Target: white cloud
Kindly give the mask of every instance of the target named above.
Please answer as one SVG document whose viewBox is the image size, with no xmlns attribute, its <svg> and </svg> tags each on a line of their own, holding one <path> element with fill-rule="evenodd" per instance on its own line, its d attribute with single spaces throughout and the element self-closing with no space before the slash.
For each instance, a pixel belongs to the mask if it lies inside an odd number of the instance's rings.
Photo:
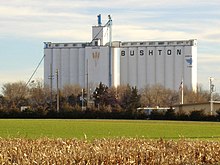
<svg viewBox="0 0 220 165">
<path fill-rule="evenodd" d="M 0 95 L 1 93 L 1 88 L 4 84 L 8 83 L 12 83 L 21 81 L 25 83 L 29 80 L 30 77 L 33 72 L 33 69 L 27 70 L 28 69 L 23 69 L 17 68 L 13 70 L 9 69 L 7 71 L 3 70 L 1 70 L 0 75 L 1 75 L 0 84 Z M 42 69 L 39 69 L 35 75 L 34 76 L 32 80 L 39 79 L 43 79 L 43 74 Z"/>
<path fill-rule="evenodd" d="M 87 36 L 90 32 L 90 26 L 96 24 L 96 16 L 101 8 L 109 8 L 109 12 L 113 8 L 113 24 L 116 30 L 115 36 L 120 36 L 122 39 L 127 37 L 131 40 L 136 36 L 142 39 L 144 35 L 148 38 L 156 40 L 161 39 L 174 39 L 178 38 L 182 39 L 188 38 L 213 39 L 211 36 L 217 34 L 212 32 L 218 30 L 213 27 L 219 27 L 218 19 L 214 20 L 212 18 L 209 20 L 212 25 L 206 23 L 200 20 L 196 21 L 195 18 L 181 21 L 180 20 L 185 18 L 175 18 L 174 11 L 169 11 L 170 7 L 175 9 L 175 6 L 182 6 L 182 8 L 195 5 L 196 4 L 204 6 L 207 4 L 216 4 L 220 2 L 216 1 L 208 2 L 204 0 L 199 2 L 195 0 L 191 1 L 187 0 L 183 1 L 166 0 L 162 1 L 138 0 L 139 1 L 131 0 L 125 1 L 119 0 L 113 3 L 105 0 L 101 2 L 96 0 L 90 1 L 86 0 L 80 1 L 79 0 L 75 1 L 66 0 L 62 1 L 54 1 L 50 0 L 46 2 L 42 0 L 35 0 L 31 1 L 25 0 L 18 0 L 11 2 L 5 1 L 0 7 L 0 16 L 1 20 L 0 33 L 3 35 L 12 35 L 45 38 L 45 39 L 60 38 L 74 39 L 78 40 L 91 38 Z M 160 7 L 167 8 L 169 9 L 165 10 L 157 11 Z M 102 17 L 106 20 L 106 16 Z M 165 14 L 169 17 L 164 17 Z M 69 36 L 76 36 L 72 38 Z M 162 18 L 168 18 L 165 20 Z"/>
<path fill-rule="evenodd" d="M 212 63 L 218 65 L 220 69 L 220 67 L 219 62 L 220 64 L 220 59 L 218 54 L 201 54 L 198 60 L 203 66 L 203 64 Z"/>
<path fill-rule="evenodd" d="M 111 13 L 113 20 L 113 40 L 131 41 L 134 40 L 170 40 L 193 39 L 198 39 L 199 46 L 198 47 L 198 76 L 202 81 L 206 81 L 205 77 L 220 70 L 217 64 L 220 62 L 218 56 L 220 53 L 216 46 L 220 44 L 220 34 L 219 30 L 220 24 L 220 0 L 178 0 L 180 1 L 172 0 L 126 0 L 118 0 L 113 2 L 108 0 L 99 1 L 97 0 L 46 0 L 9 0 L 1 2 L 0 11 L 0 36 L 5 36 L 9 38 L 15 37 L 20 38 L 38 39 L 44 41 L 60 42 L 91 41 L 91 26 L 97 24 L 97 20 L 96 15 L 100 13 L 103 14 L 103 25 L 107 20 L 107 15 Z M 17 71 L 5 72 L 0 74 L 5 77 L 0 78 L 9 81 L 17 80 L 26 72 L 22 71 Z M 28 77 L 23 76 L 23 80 Z M 214 70 L 212 66 L 215 66 Z"/>
<path fill-rule="evenodd" d="M 220 86 L 218 85 L 220 81 L 220 77 L 219 75 L 220 71 L 220 67 L 219 62 L 220 64 L 220 59 L 218 54 L 212 54 L 200 53 L 202 54 L 198 54 L 198 82 L 203 84 L 204 89 L 208 90 L 209 86 L 209 77 L 214 77 L 215 79 L 215 83 L 217 91 L 218 92 L 220 92 Z"/>
<path fill-rule="evenodd" d="M 73 42 L 88 42 L 90 41 L 92 37 L 91 38 L 90 30 L 89 30 L 85 28 L 81 29 L 66 29 L 62 30 L 62 29 L 57 30 L 53 30 L 42 32 L 40 32 L 36 33 L 36 36 L 42 36 L 47 40 L 53 40 L 55 42 L 63 42 L 61 41 L 68 42 L 66 41 Z"/>
<path fill-rule="evenodd" d="M 187 38 L 188 34 L 184 32 L 174 31 L 163 31 L 155 29 L 156 30 L 149 30 L 142 28 L 144 27 L 132 26 L 118 26 L 114 28 L 114 32 L 113 33 L 115 36 L 116 40 L 131 40 L 129 41 L 136 40 L 140 40 L 144 41 L 149 40 L 176 40 L 185 39 L 189 39 L 191 38 Z"/>
<path fill-rule="evenodd" d="M 1 78 L 0 81 L 0 95 L 1 93 L 1 87 L 6 83 L 10 83 L 22 81 L 26 83 L 29 79 L 33 72 L 35 68 L 31 68 L 27 69 L 20 69 L 14 70 L 0 71 Z M 40 67 L 37 71 L 32 80 L 38 80 L 43 79 L 43 67 Z"/>
</svg>

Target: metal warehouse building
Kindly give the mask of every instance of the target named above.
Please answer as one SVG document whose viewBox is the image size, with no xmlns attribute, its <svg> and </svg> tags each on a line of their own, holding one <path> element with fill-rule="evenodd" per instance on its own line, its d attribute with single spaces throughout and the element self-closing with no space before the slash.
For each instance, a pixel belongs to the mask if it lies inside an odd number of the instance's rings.
<svg viewBox="0 0 220 165">
<path fill-rule="evenodd" d="M 131 86 L 135 86 L 139 89 L 146 87 L 148 85 L 160 84 L 167 88 L 178 90 L 181 82 L 183 81 L 185 86 L 192 90 L 196 90 L 197 80 L 197 40 L 161 41 L 134 41 L 130 42 L 112 41 L 112 29 L 111 31 L 112 21 L 110 15 L 108 22 L 103 26 L 101 22 L 101 15 L 98 15 L 98 25 L 92 27 L 92 41 L 83 43 L 57 43 L 45 42 L 44 52 L 45 56 L 44 61 L 44 82 L 54 88 L 58 85 L 61 88 L 66 85 L 71 84 L 77 84 L 84 88 L 88 88 L 92 89 L 95 87 L 101 82 L 109 86 L 114 86 L 130 84 Z M 59 72 L 58 82 L 54 77 L 57 71 Z"/>
</svg>

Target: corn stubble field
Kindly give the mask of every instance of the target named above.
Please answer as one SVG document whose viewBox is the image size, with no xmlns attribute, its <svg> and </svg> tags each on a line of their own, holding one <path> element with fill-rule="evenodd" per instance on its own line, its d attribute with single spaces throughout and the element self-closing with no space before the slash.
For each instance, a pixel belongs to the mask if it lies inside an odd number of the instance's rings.
<svg viewBox="0 0 220 165">
<path fill-rule="evenodd" d="M 162 140 L 164 139 L 155 140 L 130 138 L 100 139 L 91 140 L 67 139 L 51 139 L 45 138 L 33 139 L 15 138 L 11 139 L 3 138 L 0 141 L 0 164 L 42 164 L 40 165 L 49 164 L 114 164 L 168 164 L 172 165 L 179 164 L 216 164 L 220 163 L 220 141 L 210 141 L 206 140 L 202 141 L 198 140 L 189 140 L 185 139 L 175 140 Z"/>
</svg>

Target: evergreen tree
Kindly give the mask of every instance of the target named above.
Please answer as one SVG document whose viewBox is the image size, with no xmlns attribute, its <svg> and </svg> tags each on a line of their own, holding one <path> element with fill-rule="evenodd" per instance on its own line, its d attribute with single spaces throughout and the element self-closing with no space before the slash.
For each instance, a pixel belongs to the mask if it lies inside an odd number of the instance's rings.
<svg viewBox="0 0 220 165">
<path fill-rule="evenodd" d="M 131 87 L 128 85 L 127 84 L 127 89 L 125 91 L 121 100 L 121 105 L 124 110 L 132 114 L 136 113 L 138 106 L 139 108 L 141 104 L 140 103 L 140 99 L 141 97 L 139 93 L 138 95 L 138 91 L 136 87 Z"/>
<path fill-rule="evenodd" d="M 113 90 L 110 90 L 107 86 L 102 83 L 100 83 L 98 87 L 97 87 L 93 93 L 93 97 L 95 104 L 96 107 L 103 106 L 111 106 L 113 109 L 117 104 L 116 95 Z"/>
</svg>

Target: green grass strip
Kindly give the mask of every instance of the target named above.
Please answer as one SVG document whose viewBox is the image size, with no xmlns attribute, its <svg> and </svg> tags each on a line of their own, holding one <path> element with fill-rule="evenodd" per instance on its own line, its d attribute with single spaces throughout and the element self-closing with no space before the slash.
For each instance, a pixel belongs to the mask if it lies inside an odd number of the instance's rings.
<svg viewBox="0 0 220 165">
<path fill-rule="evenodd" d="M 0 119 L 0 137 L 5 138 L 24 138 L 33 139 L 45 137 L 52 138 L 63 138 L 67 139 L 74 138 L 82 139 L 87 138 L 87 139 L 114 138 L 122 137 L 135 138 L 141 138 L 156 139 L 160 138 L 169 139 L 188 138 L 199 139 L 220 139 L 220 122 L 199 122 L 177 121 L 158 121 L 136 120 L 72 120 L 68 119 L 68 120 L 63 119 L 59 120 L 55 119 Z"/>
</svg>

